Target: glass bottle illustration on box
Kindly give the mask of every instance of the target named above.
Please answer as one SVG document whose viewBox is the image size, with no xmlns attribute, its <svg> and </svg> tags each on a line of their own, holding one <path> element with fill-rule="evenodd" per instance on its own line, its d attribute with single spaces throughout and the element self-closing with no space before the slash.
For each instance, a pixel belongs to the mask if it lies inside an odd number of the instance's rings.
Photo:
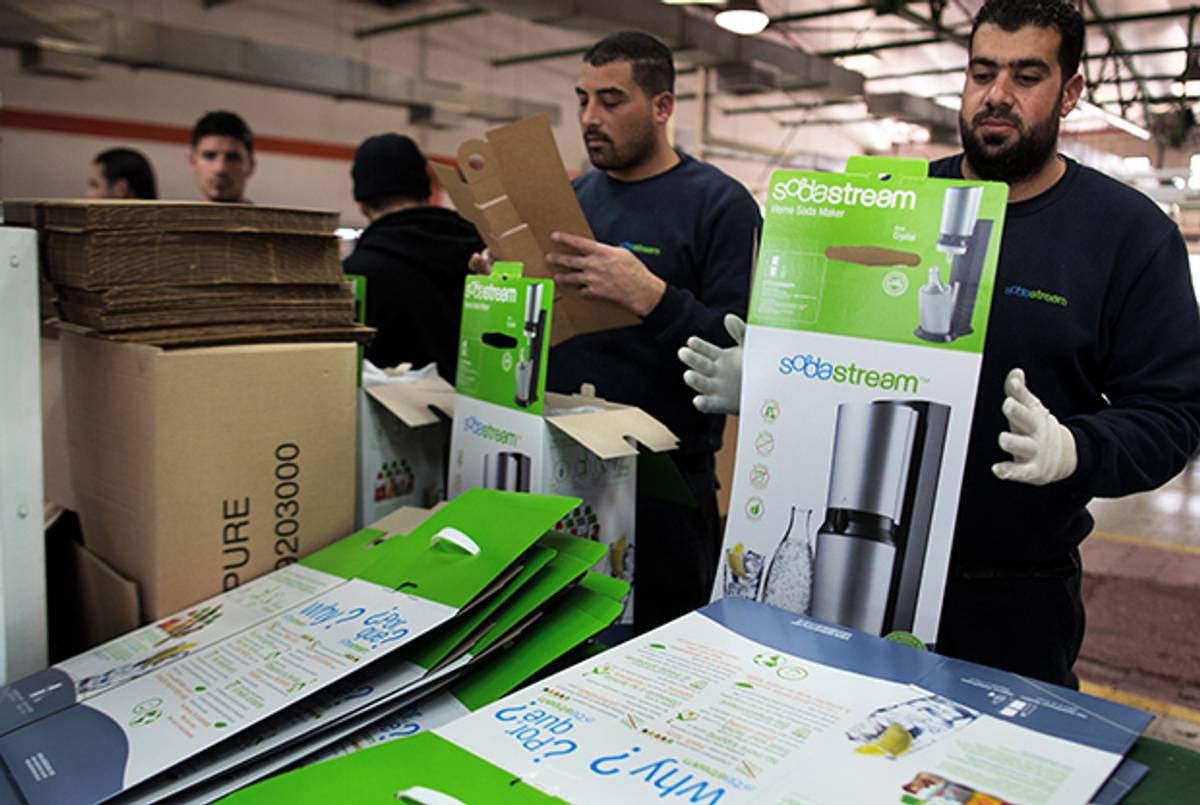
<svg viewBox="0 0 1200 805">
<path fill-rule="evenodd" d="M 722 566 L 724 595 L 749 598 L 802 614 L 807 612 L 811 598 L 814 559 L 811 534 L 812 510 L 792 505 L 787 526 L 768 562 L 767 557 L 756 551 L 746 549 L 744 543 L 738 543 L 726 552 L 726 560 Z"/>
<path fill-rule="evenodd" d="M 807 614 L 810 605 L 813 581 L 814 557 L 811 528 L 813 510 L 792 506 L 787 529 L 767 567 L 761 601 L 780 608 L 801 614 Z"/>
</svg>

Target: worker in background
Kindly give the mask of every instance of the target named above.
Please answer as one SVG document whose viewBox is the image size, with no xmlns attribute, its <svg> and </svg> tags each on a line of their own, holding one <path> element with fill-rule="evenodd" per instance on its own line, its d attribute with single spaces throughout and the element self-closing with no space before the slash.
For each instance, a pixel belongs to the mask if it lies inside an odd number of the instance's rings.
<svg viewBox="0 0 1200 805">
<path fill-rule="evenodd" d="M 155 176 L 151 164 L 141 152 L 127 148 L 112 148 L 99 153 L 93 160 L 87 183 L 86 197 L 91 198 L 130 199 L 158 199 Z"/>
<path fill-rule="evenodd" d="M 553 238 L 578 255 L 550 254 L 548 261 L 568 270 L 556 278 L 569 292 L 614 302 L 641 318 L 641 325 L 575 337 L 551 349 L 547 379 L 551 391 L 575 392 L 587 381 L 606 400 L 639 406 L 670 428 L 681 439 L 678 450 L 670 454 L 698 505 L 694 509 L 641 494 L 637 500 L 634 611 L 634 630 L 643 632 L 708 602 L 715 575 L 720 544 L 714 455 L 721 445 L 725 417 L 700 413 L 691 406 L 692 393 L 679 376 L 676 352 L 694 332 L 719 343 L 731 343 L 721 325 L 725 313 L 746 314 L 752 258 L 761 224 L 759 207 L 745 187 L 725 173 L 672 148 L 666 130 L 675 108 L 673 55 L 665 44 L 646 34 L 627 31 L 605 37 L 585 52 L 576 91 L 581 132 L 593 170 L 574 180 L 574 188 L 596 240 L 555 232 Z"/>
<path fill-rule="evenodd" d="M 1116 497 L 1159 487 L 1181 471 L 1200 443 L 1200 324 L 1185 243 L 1178 228 L 1146 195 L 1056 152 L 1060 121 L 1075 107 L 1085 83 L 1079 69 L 1085 26 L 1078 10 L 1066 0 L 988 0 L 975 18 L 960 114 L 963 153 L 932 162 L 929 173 L 935 177 L 1006 182 L 1010 190 L 937 646 L 939 652 L 1066 686 L 1079 687 L 1072 668 L 1082 645 L 1085 625 L 1079 547 L 1094 525 L 1085 505 L 1094 497 Z M 737 412 L 741 370 L 740 346 L 723 350 L 697 339 L 680 356 L 691 368 L 684 377 L 699 393 L 695 404 L 702 410 Z M 1008 293 L 1014 287 L 1043 293 Z"/>
<path fill-rule="evenodd" d="M 198 120 L 192 131 L 192 147 L 187 160 L 194 173 L 201 195 L 206 201 L 249 203 L 245 196 L 246 185 L 255 168 L 253 134 L 243 119 L 235 113 L 224 111 L 210 111 Z"/>
<path fill-rule="evenodd" d="M 358 239 L 354 252 L 343 262 L 345 273 L 367 277 L 365 323 L 379 331 L 365 352 L 366 358 L 379 367 L 391 367 L 405 361 L 419 367 L 436 361 L 440 376 L 454 383 L 464 284 L 470 257 L 484 246 L 475 228 L 452 210 L 430 205 L 431 183 L 425 156 L 409 137 L 389 132 L 368 138 L 356 148 L 352 169 L 354 197 L 369 224 Z"/>
</svg>

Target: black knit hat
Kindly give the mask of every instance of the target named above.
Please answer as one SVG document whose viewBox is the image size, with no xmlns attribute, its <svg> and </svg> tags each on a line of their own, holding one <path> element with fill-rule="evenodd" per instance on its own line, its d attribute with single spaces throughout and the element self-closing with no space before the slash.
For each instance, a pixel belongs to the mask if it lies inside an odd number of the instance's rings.
<svg viewBox="0 0 1200 805">
<path fill-rule="evenodd" d="M 353 180 L 355 201 L 360 201 L 389 196 L 400 196 L 421 200 L 429 198 L 431 194 L 431 185 L 425 158 L 419 148 L 409 137 L 393 133 L 387 133 L 370 137 L 361 143 L 356 150 L 351 173 Z"/>
</svg>

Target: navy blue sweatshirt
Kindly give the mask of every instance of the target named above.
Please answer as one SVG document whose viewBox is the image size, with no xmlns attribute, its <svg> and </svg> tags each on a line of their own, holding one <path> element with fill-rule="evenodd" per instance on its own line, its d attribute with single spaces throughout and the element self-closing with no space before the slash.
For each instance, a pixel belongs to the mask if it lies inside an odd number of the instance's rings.
<svg viewBox="0 0 1200 805">
<path fill-rule="evenodd" d="M 680 162 L 669 170 L 645 180 L 626 182 L 611 178 L 603 171 L 593 169 L 572 183 L 597 241 L 627 248 L 668 285 L 662 300 L 638 326 L 577 336 L 551 349 L 547 387 L 556 392 L 575 392 L 583 382 L 592 382 L 601 398 L 641 407 L 671 429 L 680 439 L 680 456 L 715 452 L 720 446 L 724 417 L 700 414 L 691 402 L 695 393 L 681 381 L 684 368 L 676 353 L 692 334 L 726 347 L 732 343 L 722 323 L 728 311 L 746 317 L 753 253 L 761 223 L 759 207 L 744 186 L 714 167 L 682 154 Z"/>
<path fill-rule="evenodd" d="M 1093 520 L 1084 507 L 1092 497 L 1115 497 L 1155 488 L 1181 471 L 1200 443 L 1200 326 L 1185 245 L 1177 226 L 1144 194 L 1066 158 L 1067 172 L 1051 189 L 1032 199 L 1008 205 L 957 522 L 952 564 L 960 569 L 1020 567 L 1062 561 L 1092 530 Z M 1008 427 L 1001 410 L 1004 377 L 1013 366 L 1025 369 L 1028 387 L 1074 436 L 1079 466 L 1071 477 L 1041 488 L 994 478 L 991 464 L 1011 458 L 997 446 L 998 435 Z M 930 176 L 962 178 L 960 156 L 931 163 Z"/>
</svg>

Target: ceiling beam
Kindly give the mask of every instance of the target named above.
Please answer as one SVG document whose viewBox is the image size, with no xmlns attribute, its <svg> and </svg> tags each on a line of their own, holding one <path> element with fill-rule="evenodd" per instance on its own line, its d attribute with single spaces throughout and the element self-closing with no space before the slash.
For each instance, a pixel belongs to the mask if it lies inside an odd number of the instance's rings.
<svg viewBox="0 0 1200 805">
<path fill-rule="evenodd" d="M 928 38 L 888 42 L 845 49 L 820 52 L 816 55 L 825 58 L 839 58 L 849 56 L 875 53 L 881 51 L 923 46 L 926 45 L 943 43 L 948 40 L 941 37 Z"/>
<path fill-rule="evenodd" d="M 495 59 L 490 62 L 493 67 L 504 67 L 535 62 L 576 56 L 580 56 L 588 51 L 589 47 L 576 47 L 523 54 Z"/>
<path fill-rule="evenodd" d="M 460 9 L 415 17 L 395 22 L 359 28 L 354 31 L 354 37 L 363 39 L 383 34 L 458 20 L 488 13 L 485 9 L 469 7 Z"/>
<path fill-rule="evenodd" d="M 869 82 L 873 81 L 896 80 L 962 73 L 967 65 L 962 66 L 926 69 L 900 73 L 881 74 L 872 76 L 865 76 L 864 79 Z M 1141 56 L 1164 55 L 1187 51 L 1187 45 L 1171 46 L 1127 50 L 1126 54 L 1133 57 Z M 1101 53 L 1099 54 L 1086 54 L 1083 58 L 1090 61 L 1107 59 L 1112 57 L 1112 53 Z M 1149 77 L 1147 80 L 1156 80 Z"/>
<path fill-rule="evenodd" d="M 1200 94 L 1196 93 L 1190 93 L 1186 96 L 1176 95 L 1154 96 L 1144 99 L 1147 104 L 1177 104 L 1181 101 L 1189 101 L 1200 100 Z M 1093 102 L 1099 106 L 1124 105 L 1129 102 L 1123 102 L 1117 99 L 1099 102 Z"/>
<path fill-rule="evenodd" d="M 835 119 L 810 119 L 791 121 L 780 121 L 778 125 L 786 127 L 836 126 L 864 124 L 871 123 L 878 123 L 880 118 L 873 116 L 864 116 L 866 117 Z"/>
<path fill-rule="evenodd" d="M 1157 55 L 1162 55 L 1179 52 L 1187 51 L 1188 47 L 1185 45 L 1177 46 L 1166 46 L 1136 49 L 1130 49 L 1122 51 L 1121 55 L 1131 57 Z M 1100 54 L 1088 54 L 1084 58 L 1088 60 L 1100 60 L 1111 58 L 1115 54 L 1109 53 L 1104 53 Z"/>
<path fill-rule="evenodd" d="M 1089 83 L 1092 86 L 1096 86 L 1108 84 L 1113 84 L 1128 83 L 1140 80 L 1145 81 L 1177 81 L 1181 78 L 1178 73 L 1168 73 L 1164 74 L 1156 74 L 1142 75 L 1137 77 L 1129 76 L 1115 76 L 1099 79 Z"/>
<path fill-rule="evenodd" d="M 1097 14 L 1091 19 L 1085 20 L 1085 26 L 1104 26 L 1167 19 L 1200 13 L 1200 7 L 1190 6 L 1159 11 L 1104 17 Z"/>
<path fill-rule="evenodd" d="M 969 37 L 954 31 L 942 25 L 940 18 L 940 9 L 937 17 L 931 18 L 924 17 L 908 8 L 901 2 L 893 2 L 894 7 L 889 11 L 896 16 L 935 34 L 942 40 L 952 42 L 966 48 L 969 42 Z"/>
<path fill-rule="evenodd" d="M 769 26 L 786 25 L 811 20 L 875 10 L 875 5 L 871 3 L 862 3 L 860 4 L 850 5 L 806 12 L 783 14 L 769 19 Z"/>
<path fill-rule="evenodd" d="M 738 107 L 722 109 L 723 114 L 732 116 L 759 113 L 771 113 L 787 111 L 794 111 L 866 103 L 862 98 L 848 98 L 823 102 L 793 103 L 775 105 Z"/>
<path fill-rule="evenodd" d="M 873 76 L 865 76 L 865 81 L 877 81 L 901 79 L 956 74 L 960 74 L 964 72 L 966 68 L 965 64 L 960 66 L 944 68 L 934 68 L 902 73 L 884 74 Z"/>
<path fill-rule="evenodd" d="M 1150 95 L 1145 81 L 1140 75 L 1133 63 L 1132 57 L 1122 42 L 1113 24 L 1103 22 L 1103 17 L 1096 0 L 1085 0 L 1088 9 L 1094 17 L 1102 21 L 1097 23 L 1107 38 L 1115 55 L 1134 79 L 1142 100 L 1142 108 L 1145 121 L 1148 123 L 1150 119 L 1149 104 L 1146 99 Z"/>
</svg>

